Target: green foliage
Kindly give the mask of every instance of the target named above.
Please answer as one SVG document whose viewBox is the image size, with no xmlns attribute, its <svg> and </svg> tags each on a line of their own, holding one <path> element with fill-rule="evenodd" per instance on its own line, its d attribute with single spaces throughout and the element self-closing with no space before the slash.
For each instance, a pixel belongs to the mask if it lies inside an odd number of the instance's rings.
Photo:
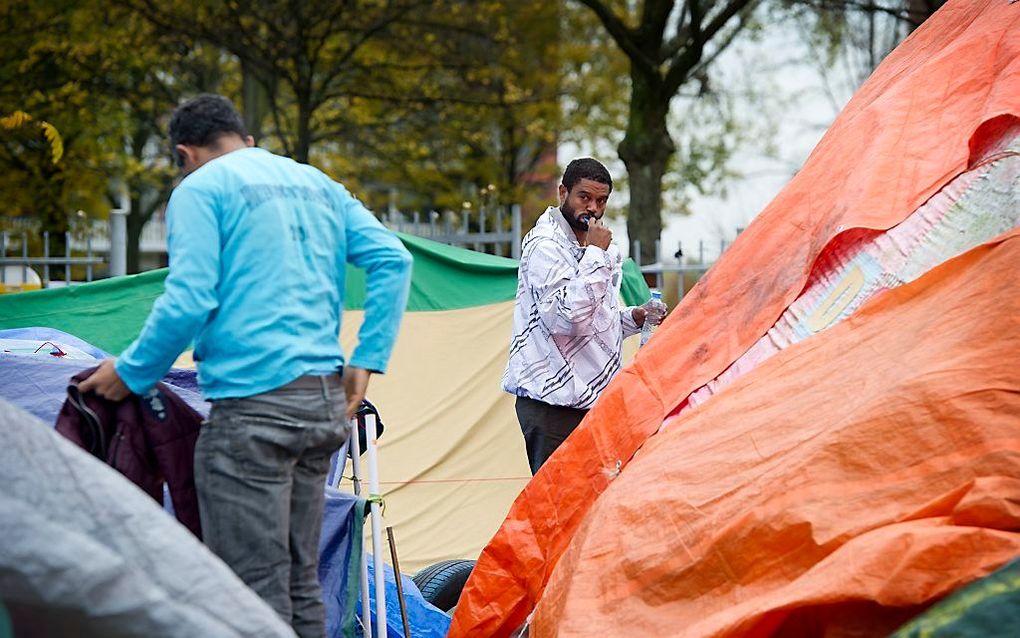
<svg viewBox="0 0 1020 638">
<path fill-rule="evenodd" d="M 565 128 L 562 136 L 564 140 L 584 145 L 592 140 L 609 140 L 618 145 L 625 129 L 629 109 L 630 79 L 628 59 L 612 40 L 594 13 L 572 2 L 563 9 L 560 49 L 562 65 L 562 87 Z"/>
<path fill-rule="evenodd" d="M 7 116 L 0 118 L 0 128 L 9 131 L 16 131 L 31 127 L 38 130 L 48 145 L 51 164 L 57 165 L 63 155 L 63 141 L 55 126 L 45 121 L 33 122 L 33 118 L 28 114 L 22 111 L 16 111 Z M 31 144 L 33 137 L 30 133 L 28 139 L 21 142 Z M 8 137 L 13 136 L 8 133 Z"/>
<path fill-rule="evenodd" d="M 0 152 L 0 193 L 11 203 L 2 214 L 40 220 L 44 230 L 66 231 L 82 218 L 103 218 L 127 190 L 132 202 L 129 230 L 135 237 L 168 192 L 172 177 L 168 155 L 162 142 L 161 121 L 176 102 L 181 88 L 193 86 L 192 77 L 204 76 L 201 57 L 183 46 L 180 38 L 160 38 L 139 16 L 99 0 L 80 2 L 46 0 L 4 12 L 0 24 L 8 47 L 0 52 L 0 74 L 5 78 L 0 91 L 0 109 L 23 108 L 52 123 L 62 134 L 66 153 L 58 166 L 46 168 L 27 149 L 8 146 Z M 129 249 L 129 262 L 136 261 L 137 253 Z"/>
<path fill-rule="evenodd" d="M 40 0 L 29 5 L 0 7 L 0 30 L 8 46 L 0 53 L 0 114 L 22 109 L 55 125 L 64 135 L 65 157 L 59 165 L 44 166 L 45 155 L 9 138 L 0 152 L 0 192 L 11 205 L 2 214 L 43 219 L 54 231 L 69 227 L 68 214 L 81 210 L 86 217 L 102 218 L 126 191 L 130 196 L 129 236 L 134 237 L 165 199 L 176 175 L 164 140 L 167 115 L 180 100 L 203 91 L 222 92 L 243 107 L 246 122 L 262 146 L 320 166 L 379 209 L 388 205 L 394 192 L 401 208 L 459 208 L 465 200 L 475 206 L 521 202 L 543 186 L 557 170 L 548 163 L 559 133 L 558 6 L 536 0 L 511 3 L 491 0 L 367 0 L 282 3 L 271 1 L 206 0 L 190 3 L 167 3 L 154 0 Z M 137 253 L 129 249 L 129 269 L 137 262 Z"/>
</svg>

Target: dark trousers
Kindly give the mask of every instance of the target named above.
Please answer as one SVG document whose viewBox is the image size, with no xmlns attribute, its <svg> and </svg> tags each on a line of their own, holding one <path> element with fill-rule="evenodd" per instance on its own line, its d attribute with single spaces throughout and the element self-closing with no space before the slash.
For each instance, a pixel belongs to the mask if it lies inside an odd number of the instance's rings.
<svg viewBox="0 0 1020 638">
<path fill-rule="evenodd" d="M 283 618 L 301 638 L 321 638 L 325 635 L 323 603 L 317 573 L 319 540 L 324 506 L 324 484 L 331 454 L 343 444 L 350 430 L 345 417 L 346 402 L 340 378 L 336 374 L 328 377 L 304 377 L 279 389 L 251 397 L 215 401 L 195 446 L 195 473 L 204 543 Z"/>
<path fill-rule="evenodd" d="M 552 405 L 525 397 L 517 397 L 515 406 L 517 415 L 524 437 L 531 471 L 534 476 L 542 465 L 574 430 L 589 410 Z"/>
</svg>

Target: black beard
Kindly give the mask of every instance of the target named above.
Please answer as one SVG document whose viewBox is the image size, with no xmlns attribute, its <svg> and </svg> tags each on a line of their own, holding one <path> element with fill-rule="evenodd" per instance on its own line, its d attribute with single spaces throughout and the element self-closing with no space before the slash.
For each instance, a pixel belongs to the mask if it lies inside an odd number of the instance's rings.
<svg viewBox="0 0 1020 638">
<path fill-rule="evenodd" d="M 586 220 L 589 216 L 586 214 L 582 216 L 583 219 L 578 219 L 575 215 L 573 210 L 565 203 L 560 207 L 560 211 L 564 218 L 573 229 L 585 232 L 589 231 L 589 224 Z"/>
</svg>

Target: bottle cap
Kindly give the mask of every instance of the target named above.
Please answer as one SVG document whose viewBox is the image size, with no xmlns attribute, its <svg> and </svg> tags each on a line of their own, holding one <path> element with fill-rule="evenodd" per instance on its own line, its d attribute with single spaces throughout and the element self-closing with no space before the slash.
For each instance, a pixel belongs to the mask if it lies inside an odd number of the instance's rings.
<svg viewBox="0 0 1020 638">
<path fill-rule="evenodd" d="M 651 290 L 651 297 L 654 299 L 661 299 L 661 292 L 655 289 Z"/>
</svg>

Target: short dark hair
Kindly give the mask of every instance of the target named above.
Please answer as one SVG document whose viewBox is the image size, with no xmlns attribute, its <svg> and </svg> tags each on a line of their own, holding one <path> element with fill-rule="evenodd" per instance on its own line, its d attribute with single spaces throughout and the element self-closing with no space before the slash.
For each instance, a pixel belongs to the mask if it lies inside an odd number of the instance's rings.
<svg viewBox="0 0 1020 638">
<path fill-rule="evenodd" d="M 612 179 L 608 170 L 601 162 L 589 157 L 573 159 L 567 166 L 562 177 L 562 184 L 570 191 L 582 179 L 588 179 L 608 185 L 611 193 L 612 189 Z"/>
<path fill-rule="evenodd" d="M 169 125 L 169 134 L 171 149 L 179 165 L 183 159 L 177 156 L 176 147 L 179 144 L 202 147 L 212 145 L 220 137 L 226 134 L 236 133 L 242 137 L 247 137 L 248 133 L 240 115 L 231 102 L 223 96 L 210 94 L 201 94 L 183 103 L 174 110 Z"/>
</svg>

